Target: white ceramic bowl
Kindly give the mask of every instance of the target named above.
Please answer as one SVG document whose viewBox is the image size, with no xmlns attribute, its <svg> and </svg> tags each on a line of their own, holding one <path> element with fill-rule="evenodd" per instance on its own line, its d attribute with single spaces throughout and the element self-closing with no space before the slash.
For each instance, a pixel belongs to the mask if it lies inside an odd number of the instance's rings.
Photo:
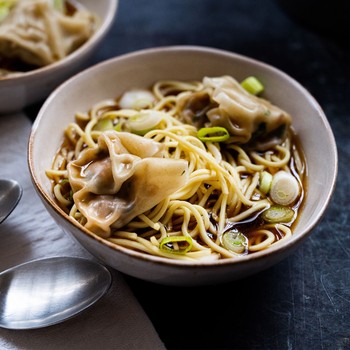
<svg viewBox="0 0 350 350">
<path fill-rule="evenodd" d="M 210 48 L 183 46 L 146 49 L 145 50 L 121 56 L 101 63 L 78 74 L 63 84 L 51 94 L 40 111 L 33 126 L 29 144 L 28 160 L 33 183 L 47 209 L 62 229 L 77 239 L 79 243 L 104 263 L 124 273 L 142 279 L 162 284 L 173 285 L 203 285 L 239 279 L 267 268 L 287 257 L 307 238 L 322 216 L 329 202 L 334 189 L 337 172 L 337 151 L 332 131 L 326 117 L 318 104 L 302 86 L 286 74 L 264 63 L 237 54 Z M 249 75 L 258 75 L 266 87 L 265 97 L 291 113 L 295 129 L 299 135 L 305 152 L 308 166 L 308 188 L 304 206 L 292 237 L 280 244 L 238 259 L 228 259 L 211 262 L 203 262 L 190 264 L 147 255 L 112 245 L 81 227 L 64 213 L 54 202 L 49 181 L 44 171 L 51 166 L 52 159 L 60 144 L 65 126 L 73 120 L 75 111 L 88 111 L 93 104 L 106 98 L 114 98 L 131 87 L 149 86 L 157 79 L 201 79 L 205 76 L 218 76 L 228 74 L 240 80 Z"/>
<path fill-rule="evenodd" d="M 15 112 L 44 99 L 61 83 L 71 76 L 79 71 L 89 58 L 108 32 L 117 14 L 118 0 L 79 0 L 80 3 L 93 13 L 97 15 L 100 20 L 100 23 L 97 29 L 90 39 L 79 48 L 63 59 L 53 64 L 21 74 L 21 75 L 0 79 L 0 114 Z"/>
</svg>

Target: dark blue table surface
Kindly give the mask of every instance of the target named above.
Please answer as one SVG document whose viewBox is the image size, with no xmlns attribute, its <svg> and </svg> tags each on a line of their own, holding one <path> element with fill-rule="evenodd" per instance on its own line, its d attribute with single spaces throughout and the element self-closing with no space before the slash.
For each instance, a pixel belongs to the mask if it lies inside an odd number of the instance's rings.
<svg viewBox="0 0 350 350">
<path fill-rule="evenodd" d="M 187 288 L 161 286 L 126 276 L 128 282 L 153 323 L 167 349 L 350 349 L 350 228 L 349 224 L 350 116 L 350 32 L 329 36 L 295 20 L 275 0 L 121 0 L 116 22 L 100 48 L 90 60 L 89 65 L 117 55 L 145 48 L 170 45 L 200 45 L 223 49 L 253 57 L 281 69 L 305 86 L 317 100 L 327 115 L 336 139 L 339 153 L 339 169 L 337 185 L 332 201 L 321 222 L 302 246 L 291 256 L 272 268 L 246 279 L 218 286 Z M 337 21 L 331 22 L 331 6 L 329 19 L 324 25 L 337 25 Z M 316 8 L 309 13 L 311 18 L 318 14 Z"/>
</svg>

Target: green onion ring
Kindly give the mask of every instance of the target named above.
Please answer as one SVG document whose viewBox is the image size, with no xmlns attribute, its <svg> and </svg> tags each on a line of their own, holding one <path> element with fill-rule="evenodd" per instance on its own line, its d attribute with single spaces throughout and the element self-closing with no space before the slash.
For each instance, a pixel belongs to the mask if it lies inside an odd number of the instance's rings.
<svg viewBox="0 0 350 350">
<path fill-rule="evenodd" d="M 188 236 L 170 236 L 162 239 L 162 240 L 159 247 L 162 251 L 170 253 L 179 254 L 184 254 L 191 250 L 192 248 L 193 243 L 192 242 L 192 238 Z M 174 247 L 174 243 L 180 244 L 179 245 L 179 249 L 175 249 Z"/>
<path fill-rule="evenodd" d="M 198 130 L 197 137 L 203 142 L 221 142 L 225 141 L 230 137 L 229 133 L 226 128 L 218 126 L 214 126 L 216 127 L 205 127 Z"/>
</svg>

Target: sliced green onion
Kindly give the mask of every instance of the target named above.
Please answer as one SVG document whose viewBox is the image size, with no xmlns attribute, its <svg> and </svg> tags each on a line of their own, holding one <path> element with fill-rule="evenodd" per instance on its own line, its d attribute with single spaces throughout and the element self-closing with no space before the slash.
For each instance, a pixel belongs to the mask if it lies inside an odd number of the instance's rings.
<svg viewBox="0 0 350 350">
<path fill-rule="evenodd" d="M 280 205 L 272 205 L 272 206 L 263 212 L 262 215 L 263 220 L 269 223 L 286 223 L 291 222 L 294 217 L 295 213 L 293 209 Z"/>
<path fill-rule="evenodd" d="M 157 111 L 145 110 L 131 117 L 127 120 L 126 124 L 130 131 L 134 133 L 139 135 L 143 135 L 147 133 L 149 131 L 155 128 L 161 121 L 163 117 L 163 113 Z"/>
<path fill-rule="evenodd" d="M 242 254 L 243 253 L 247 250 L 248 244 L 248 240 L 246 236 L 240 232 L 231 230 L 224 233 L 222 237 L 222 243 L 225 248 L 238 254 Z"/>
<path fill-rule="evenodd" d="M 119 123 L 115 125 L 113 129 L 116 131 L 121 131 L 122 129 L 122 123 Z"/>
<path fill-rule="evenodd" d="M 216 127 L 205 127 L 198 130 L 197 137 L 203 142 L 222 142 L 226 141 L 230 137 L 229 133 L 226 128 L 218 126 L 214 126 Z"/>
<path fill-rule="evenodd" d="M 168 236 L 170 237 L 165 237 L 160 243 L 159 247 L 162 251 L 175 254 L 184 254 L 191 250 L 193 245 L 192 238 L 188 236 Z"/>
<path fill-rule="evenodd" d="M 62 13 L 64 13 L 65 9 L 65 0 L 53 0 L 53 5 L 55 9 Z"/>
<path fill-rule="evenodd" d="M 272 201 L 277 204 L 284 205 L 288 205 L 294 202 L 298 196 L 300 192 L 298 181 L 296 179 L 293 175 L 285 171 L 278 171 L 274 176 L 271 184 L 270 195 Z"/>
<path fill-rule="evenodd" d="M 260 81 L 255 77 L 253 76 L 249 76 L 251 77 L 248 77 L 241 82 L 241 85 L 245 90 L 254 95 L 257 95 L 261 93 L 264 89 L 264 87 Z"/>
<path fill-rule="evenodd" d="M 260 181 L 259 188 L 262 193 L 266 195 L 267 194 L 269 193 L 273 177 L 269 172 L 265 171 L 262 171 L 260 175 Z"/>
<path fill-rule="evenodd" d="M 4 19 L 6 18 L 9 13 L 11 9 L 17 2 L 17 0 L 0 0 L 0 22 Z"/>
<path fill-rule="evenodd" d="M 92 128 L 97 131 L 102 131 L 112 130 L 114 128 L 112 120 L 108 118 L 104 118 L 99 120 L 98 121 L 94 127 Z"/>
<path fill-rule="evenodd" d="M 140 109 L 149 107 L 153 104 L 155 100 L 155 96 L 153 95 L 151 91 L 140 89 L 133 89 L 135 90 L 130 90 L 124 93 L 119 101 L 119 104 L 120 108 L 125 109 Z"/>
</svg>

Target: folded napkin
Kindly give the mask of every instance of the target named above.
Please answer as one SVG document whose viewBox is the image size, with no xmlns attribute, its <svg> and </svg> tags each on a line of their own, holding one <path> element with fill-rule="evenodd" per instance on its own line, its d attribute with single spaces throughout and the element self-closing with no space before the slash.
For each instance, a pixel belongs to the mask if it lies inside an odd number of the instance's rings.
<svg viewBox="0 0 350 350">
<path fill-rule="evenodd" d="M 102 298 L 89 308 L 76 316 L 59 324 L 40 329 L 30 330 L 9 330 L 0 328 L 0 349 L 66 350 L 76 350 L 145 349 L 157 350 L 165 348 L 150 320 L 147 316 L 123 278 L 122 274 L 112 270 L 113 280 L 112 286 Z M 30 260 L 54 256 L 75 256 L 93 259 L 91 255 L 60 229 L 46 211 L 32 185 L 26 159 L 27 145 L 31 127 L 31 123 L 24 113 L 6 116 L 0 116 L 0 178 L 11 178 L 17 180 L 23 188 L 23 195 L 18 205 L 10 215 L 0 226 L 0 271 Z"/>
</svg>

